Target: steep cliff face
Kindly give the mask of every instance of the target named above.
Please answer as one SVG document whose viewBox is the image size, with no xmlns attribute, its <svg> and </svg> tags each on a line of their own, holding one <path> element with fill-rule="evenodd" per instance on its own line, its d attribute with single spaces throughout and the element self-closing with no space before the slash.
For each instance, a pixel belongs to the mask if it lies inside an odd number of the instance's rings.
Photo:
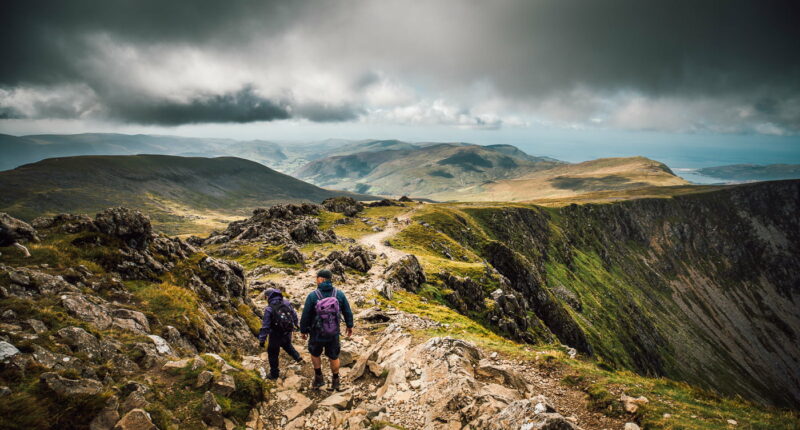
<svg viewBox="0 0 800 430">
<path fill-rule="evenodd" d="M 499 207 L 455 207 L 422 216 L 430 225 L 478 253 L 508 279 L 514 289 L 522 293 L 533 311 L 563 343 L 594 354 L 614 367 L 629 368 L 648 375 L 663 375 L 777 405 L 800 405 L 800 257 L 800 180 L 742 185 L 713 192 L 693 194 L 666 199 L 646 199 L 607 204 L 542 208 L 529 206 Z"/>
</svg>

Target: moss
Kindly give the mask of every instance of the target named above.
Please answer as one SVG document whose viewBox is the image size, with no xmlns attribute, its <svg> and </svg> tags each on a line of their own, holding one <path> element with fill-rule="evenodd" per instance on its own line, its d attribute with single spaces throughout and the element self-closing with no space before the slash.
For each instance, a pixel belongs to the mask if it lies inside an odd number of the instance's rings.
<svg viewBox="0 0 800 430">
<path fill-rule="evenodd" d="M 200 300 L 196 294 L 190 290 L 167 282 L 157 283 L 142 281 L 127 281 L 126 285 L 144 310 L 155 315 L 162 325 L 173 325 L 183 333 L 196 333 L 204 326 L 202 314 L 198 311 L 200 304 Z"/>
<path fill-rule="evenodd" d="M 249 328 L 254 335 L 258 335 L 260 331 L 262 323 L 260 318 L 258 318 L 250 307 L 245 304 L 239 304 L 237 307 L 237 314 L 243 318 L 246 322 Z"/>
</svg>

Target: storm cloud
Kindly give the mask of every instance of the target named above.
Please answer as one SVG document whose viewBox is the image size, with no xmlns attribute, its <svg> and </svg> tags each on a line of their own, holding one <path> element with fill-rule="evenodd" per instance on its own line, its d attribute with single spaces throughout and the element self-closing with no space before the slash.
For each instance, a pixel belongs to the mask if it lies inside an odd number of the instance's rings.
<svg viewBox="0 0 800 430">
<path fill-rule="evenodd" d="M 741 133 L 794 134 L 800 133 L 800 8 L 795 1 L 683 1 L 645 2 L 638 0 L 581 1 L 569 0 L 475 2 L 448 0 L 432 2 L 388 1 L 253 2 L 249 1 L 72 1 L 6 1 L 0 24 L 2 65 L 0 71 L 0 114 L 7 118 L 99 118 L 112 121 L 167 125 L 212 122 L 242 122 L 301 119 L 323 122 L 366 121 L 485 128 L 541 123 L 568 126 Z"/>
</svg>

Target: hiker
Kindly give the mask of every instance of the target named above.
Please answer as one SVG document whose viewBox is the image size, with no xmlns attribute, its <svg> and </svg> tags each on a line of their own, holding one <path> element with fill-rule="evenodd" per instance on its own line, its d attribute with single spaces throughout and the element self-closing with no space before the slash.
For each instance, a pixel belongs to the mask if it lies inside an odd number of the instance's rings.
<svg viewBox="0 0 800 430">
<path fill-rule="evenodd" d="M 340 317 L 344 317 L 346 328 L 346 334 L 348 338 L 352 335 L 353 321 L 353 315 L 348 300 L 343 292 L 334 288 L 331 281 L 332 275 L 331 270 L 323 269 L 316 274 L 317 289 L 311 292 L 306 299 L 300 323 L 300 330 L 304 339 L 308 339 L 308 349 L 311 355 L 315 373 L 313 388 L 321 388 L 325 383 L 321 367 L 321 356 L 323 351 L 328 358 L 332 374 L 331 389 L 338 392 L 340 388 L 339 368 L 340 364 L 339 356 L 340 352 Z"/>
<path fill-rule="evenodd" d="M 290 302 L 284 298 L 280 290 L 276 289 L 268 289 L 265 293 L 268 299 L 268 305 L 264 311 L 262 326 L 259 335 L 259 345 L 263 349 L 267 336 L 269 336 L 269 342 L 267 349 L 270 372 L 269 378 L 274 380 L 279 377 L 279 355 L 282 347 L 298 364 L 303 362 L 299 352 L 292 346 L 292 332 L 296 330 L 298 324 L 297 315 Z"/>
<path fill-rule="evenodd" d="M 0 247 L 4 247 L 13 246 L 22 251 L 25 257 L 31 257 L 29 250 L 19 242 L 26 240 L 34 242 L 39 242 L 35 229 L 27 223 L 18 219 L 12 217 L 5 213 L 0 213 Z"/>
</svg>

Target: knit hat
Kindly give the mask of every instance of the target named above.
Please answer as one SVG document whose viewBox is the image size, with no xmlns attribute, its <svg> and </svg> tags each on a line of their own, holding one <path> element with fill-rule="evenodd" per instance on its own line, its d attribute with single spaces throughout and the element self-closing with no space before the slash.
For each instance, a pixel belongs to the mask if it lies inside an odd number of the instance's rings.
<svg viewBox="0 0 800 430">
<path fill-rule="evenodd" d="M 332 277 L 332 273 L 330 270 L 326 269 L 321 269 L 317 274 L 317 276 L 322 278 L 330 280 Z"/>
</svg>

